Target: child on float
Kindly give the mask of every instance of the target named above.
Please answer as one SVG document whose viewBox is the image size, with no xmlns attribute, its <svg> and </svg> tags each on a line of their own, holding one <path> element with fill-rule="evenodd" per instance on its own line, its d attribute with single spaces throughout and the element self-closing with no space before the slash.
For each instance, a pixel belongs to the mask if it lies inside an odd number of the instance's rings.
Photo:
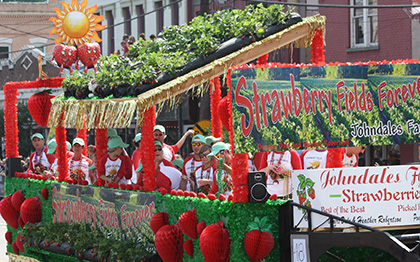
<svg viewBox="0 0 420 262">
<path fill-rule="evenodd" d="M 73 157 L 69 159 L 68 165 L 69 173 L 70 178 L 80 180 L 84 180 L 88 182 L 88 184 L 92 184 L 92 182 L 89 175 L 89 166 L 93 165 L 92 164 L 92 161 L 87 157 L 83 155 L 83 152 L 85 144 L 83 139 L 81 138 L 75 138 L 72 143 L 73 147 L 72 148 L 74 153 Z"/>
<path fill-rule="evenodd" d="M 231 161 L 230 144 L 222 142 L 216 142 L 212 147 L 212 152 L 206 156 L 209 158 L 215 157 L 217 159 L 221 158 L 223 161 L 223 167 L 221 171 L 220 179 L 222 184 L 222 191 L 227 198 L 232 192 L 233 187 L 232 178 L 232 174 Z M 213 176 L 213 183 L 209 192 L 209 193 L 214 194 L 218 192 L 219 188 L 217 184 L 219 169 L 219 163 L 217 160 L 217 168 Z"/>
<path fill-rule="evenodd" d="M 138 165 L 140 161 L 141 151 L 140 151 L 141 133 L 138 133 L 133 140 L 133 145 L 134 145 L 136 149 L 133 152 L 131 160 L 132 160 L 133 165 L 133 169 L 136 170 L 138 169 Z M 137 181 L 137 177 L 139 176 L 135 175 L 133 176 L 132 176 L 131 180 L 133 184 L 136 184 L 138 180 Z M 137 171 L 134 172 L 137 174 Z"/>
<path fill-rule="evenodd" d="M 279 197 L 286 199 L 291 199 L 292 195 L 292 179 L 291 175 L 293 170 L 301 170 L 302 168 L 300 160 L 299 155 L 296 150 L 289 150 L 287 151 L 279 151 L 265 152 L 262 156 L 258 165 L 261 171 L 266 172 L 267 182 L 267 191 L 271 194 L 275 194 Z"/>
<path fill-rule="evenodd" d="M 126 171 L 124 177 L 122 178 L 121 179 L 120 183 L 123 184 L 131 184 L 131 179 L 135 169 L 133 167 L 133 163 L 131 159 L 125 149 L 123 148 L 121 155 L 124 159 L 125 169 Z M 115 137 L 119 137 L 116 130 L 108 127 L 107 134 L 108 139 L 114 138 Z"/>
<path fill-rule="evenodd" d="M 44 171 L 48 170 L 55 160 L 55 157 L 52 155 L 47 153 L 48 151 L 47 147 L 45 145 L 45 141 L 43 135 L 39 133 L 34 133 L 31 137 L 32 144 L 35 149 L 35 153 L 34 151 L 30 156 L 30 160 L 29 167 L 27 171 L 28 173 L 42 174 L 45 172 Z"/>
<path fill-rule="evenodd" d="M 171 162 L 176 169 L 181 172 L 182 172 L 183 168 L 184 160 L 180 159 L 181 158 L 177 158 Z"/>
<path fill-rule="evenodd" d="M 175 168 L 170 166 L 166 166 L 163 162 L 164 157 L 163 152 L 163 148 L 162 143 L 158 140 L 154 140 L 155 148 L 155 157 L 156 179 L 157 189 L 164 188 L 169 192 L 173 189 L 177 190 L 180 189 L 185 190 L 186 186 L 185 182 L 181 183 L 181 179 L 182 173 Z"/>
<path fill-rule="evenodd" d="M 200 150 L 199 155 L 202 161 L 202 165 L 196 169 L 195 173 L 197 184 L 198 192 L 200 193 L 201 192 L 207 195 L 209 192 L 213 183 L 214 174 L 216 169 L 212 164 L 212 159 L 211 159 L 207 157 L 211 152 L 212 147 L 206 144 L 202 146 Z"/>
<path fill-rule="evenodd" d="M 124 148 L 128 147 L 128 144 L 125 144 L 119 136 L 109 138 L 108 143 L 108 154 L 102 157 L 98 162 L 97 169 L 98 177 L 107 183 L 112 183 L 116 182 L 119 183 L 121 179 L 125 176 L 126 170 L 124 160 L 125 160 L 121 155 Z"/>
</svg>

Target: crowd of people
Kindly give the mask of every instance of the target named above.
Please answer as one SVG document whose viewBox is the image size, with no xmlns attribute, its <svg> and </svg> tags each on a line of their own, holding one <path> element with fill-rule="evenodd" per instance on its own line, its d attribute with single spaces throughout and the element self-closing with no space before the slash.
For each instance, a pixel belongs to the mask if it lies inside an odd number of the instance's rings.
<svg viewBox="0 0 420 262">
<path fill-rule="evenodd" d="M 119 49 L 117 53 L 120 55 L 126 55 L 126 54 L 129 50 L 129 46 L 133 45 L 136 41 L 136 40 L 135 36 L 126 34 L 124 34 L 123 37 L 121 44 L 121 52 Z M 144 33 L 140 33 L 138 40 L 143 39 L 141 40 L 146 41 L 146 37 Z M 149 38 L 151 41 L 155 41 L 156 40 L 156 36 L 153 34 L 152 33 L 149 37 Z"/>
<path fill-rule="evenodd" d="M 233 191 L 231 163 L 232 165 L 231 145 L 211 136 L 206 137 L 191 130 L 187 131 L 175 145 L 169 145 L 164 142 L 166 135 L 166 128 L 161 125 L 156 125 L 153 130 L 157 190 L 164 187 L 167 191 L 179 189 L 207 194 L 211 193 L 222 192 L 228 197 Z M 132 142 L 136 148 L 130 157 L 126 150 L 128 146 L 117 133 L 115 129 L 107 129 L 108 145 L 107 154 L 100 159 L 96 159 L 96 148 L 93 144 L 87 147 L 87 156 L 83 155 L 85 144 L 83 139 L 76 137 L 71 143 L 67 142 L 68 177 L 87 181 L 88 184 L 92 184 L 99 180 L 104 183 L 137 184 L 142 188 L 144 175 L 140 149 L 141 133 L 137 134 Z M 328 150 L 311 149 L 302 151 L 300 154 L 294 150 L 278 152 L 262 152 L 249 155 L 248 171 L 261 171 L 266 173 L 268 192 L 284 198 L 291 198 L 292 188 L 291 170 L 326 168 L 328 164 Z M 35 150 L 29 158 L 29 166 L 27 172 L 40 174 L 49 177 L 58 177 L 58 167 L 56 153 L 57 144 L 55 139 L 50 140 L 46 146 L 43 134 L 35 133 L 31 138 Z M 357 166 L 359 154 L 364 152 L 365 147 L 349 147 L 344 149 L 343 167 L 352 167 Z M 189 136 L 192 136 L 191 142 L 192 154 L 184 160 L 177 153 Z"/>
</svg>

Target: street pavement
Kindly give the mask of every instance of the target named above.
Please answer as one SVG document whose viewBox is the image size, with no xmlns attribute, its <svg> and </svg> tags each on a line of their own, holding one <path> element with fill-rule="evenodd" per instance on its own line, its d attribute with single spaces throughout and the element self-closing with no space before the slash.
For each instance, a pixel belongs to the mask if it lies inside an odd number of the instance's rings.
<svg viewBox="0 0 420 262">
<path fill-rule="evenodd" d="M 9 261 L 9 257 L 6 255 L 7 249 L 7 242 L 5 238 L 5 233 L 7 232 L 7 228 L 6 223 L 2 217 L 0 215 L 0 262 L 7 262 Z"/>
</svg>

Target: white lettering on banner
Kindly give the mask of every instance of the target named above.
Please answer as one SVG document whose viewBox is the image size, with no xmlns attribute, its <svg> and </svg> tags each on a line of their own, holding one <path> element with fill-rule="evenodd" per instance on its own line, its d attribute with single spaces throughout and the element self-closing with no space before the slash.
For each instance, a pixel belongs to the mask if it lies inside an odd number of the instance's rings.
<svg viewBox="0 0 420 262">
<path fill-rule="evenodd" d="M 403 166 L 341 168 L 305 170 L 299 170 L 293 171 L 293 199 L 313 208 L 329 214 L 333 214 L 346 219 L 373 227 L 418 225 L 420 218 L 420 165 L 407 165 Z M 312 226 L 320 225 L 325 221 L 325 217 L 319 216 L 312 216 Z M 301 219 L 305 210 L 297 210 L 294 215 L 295 224 Z M 341 222 L 335 221 L 338 226 L 349 227 Z M 306 227 L 308 223 L 304 221 L 298 227 Z"/>
</svg>

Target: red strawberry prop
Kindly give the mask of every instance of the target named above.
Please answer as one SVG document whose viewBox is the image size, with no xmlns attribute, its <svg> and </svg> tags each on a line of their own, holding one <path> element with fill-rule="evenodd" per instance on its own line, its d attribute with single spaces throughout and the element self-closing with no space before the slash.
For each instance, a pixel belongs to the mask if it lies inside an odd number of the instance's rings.
<svg viewBox="0 0 420 262">
<path fill-rule="evenodd" d="M 136 191 L 140 190 L 140 186 L 138 184 L 134 184 L 136 185 L 133 185 L 133 190 Z"/>
<path fill-rule="evenodd" d="M 192 197 L 197 197 L 197 194 L 195 192 L 191 191 L 190 190 L 189 196 Z"/>
<path fill-rule="evenodd" d="M 44 91 L 31 95 L 28 100 L 27 105 L 29 111 L 32 117 L 39 125 L 43 127 L 47 126 L 48 118 L 50 112 L 51 106 L 51 104 L 52 106 L 51 99 L 55 97 L 49 94 L 50 90 L 44 90 Z"/>
<path fill-rule="evenodd" d="M 25 201 L 25 196 L 22 192 L 22 190 L 20 190 L 15 192 L 14 192 L 11 197 L 11 202 L 14 208 L 17 212 L 21 212 L 20 211 L 21 204 Z"/>
<path fill-rule="evenodd" d="M 183 252 L 183 236 L 181 231 L 177 225 L 166 225 L 161 228 L 157 231 L 155 238 L 155 246 L 158 253 L 164 262 L 182 262 Z"/>
<path fill-rule="evenodd" d="M 43 188 L 41 191 L 41 193 L 42 197 L 46 200 L 48 200 L 49 196 L 49 192 L 47 188 Z"/>
<path fill-rule="evenodd" d="M 271 226 L 267 222 L 267 217 L 265 217 L 260 220 L 257 216 L 254 221 L 249 224 L 251 230 L 245 235 L 244 242 L 244 247 L 247 254 L 250 259 L 254 262 L 259 261 L 265 258 L 272 250 L 274 246 L 274 239 L 272 235 L 269 231 Z"/>
<path fill-rule="evenodd" d="M 19 255 L 19 248 L 17 246 L 16 242 L 12 244 L 12 248 L 15 254 L 18 255 Z"/>
<path fill-rule="evenodd" d="M 23 242 L 22 243 L 21 235 L 19 234 L 16 239 L 15 244 L 16 242 L 16 245 L 20 251 L 25 252 Z"/>
<path fill-rule="evenodd" d="M 41 221 L 42 219 L 42 215 L 41 202 L 40 200 L 37 196 L 26 199 L 21 206 L 21 215 L 22 219 L 25 224 L 30 223 L 37 223 Z"/>
<path fill-rule="evenodd" d="M 226 196 L 224 194 L 220 194 L 218 198 L 220 201 L 225 201 L 226 200 Z"/>
<path fill-rule="evenodd" d="M 168 192 L 169 191 L 165 188 L 164 187 L 160 187 L 158 191 L 159 192 L 163 195 L 167 194 Z"/>
<path fill-rule="evenodd" d="M 198 192 L 198 197 L 201 198 L 205 199 L 206 198 L 208 197 L 203 193 L 201 191 L 199 194 Z"/>
<path fill-rule="evenodd" d="M 13 233 L 11 231 L 7 231 L 5 234 L 5 237 L 8 243 L 8 244 L 12 244 L 13 240 Z"/>
<path fill-rule="evenodd" d="M 129 184 L 127 186 L 126 184 L 126 189 L 129 190 L 133 190 L 133 186 Z"/>
<path fill-rule="evenodd" d="M 230 245 L 231 241 L 229 238 L 229 234 L 227 230 L 223 226 L 223 221 L 219 221 L 206 227 L 202 232 L 200 236 L 200 248 L 203 255 L 206 261 L 207 262 L 223 262 L 229 260 L 230 250 Z"/>
<path fill-rule="evenodd" d="M 159 229 L 164 226 L 169 224 L 168 221 L 169 217 L 167 212 L 161 212 L 159 213 L 155 213 L 152 217 L 150 221 L 150 224 L 152 231 L 156 234 Z"/>
<path fill-rule="evenodd" d="M 277 200 L 278 197 L 277 194 L 274 194 L 269 197 L 270 200 L 275 200 L 273 201 Z"/>
<path fill-rule="evenodd" d="M 60 74 L 63 74 L 63 68 L 68 68 L 72 74 L 72 70 L 71 66 L 76 62 L 77 58 L 77 53 L 78 53 L 76 48 L 77 47 L 60 44 L 56 44 L 53 50 L 53 58 L 57 63 L 60 67 Z"/>
<path fill-rule="evenodd" d="M 23 228 L 25 224 L 22 219 L 22 217 L 19 217 L 18 219 L 18 223 L 21 228 Z"/>
<path fill-rule="evenodd" d="M 190 238 L 189 240 L 186 240 L 183 245 L 185 252 L 191 257 L 193 257 L 194 253 L 194 247 L 193 242 Z"/>
<path fill-rule="evenodd" d="M 18 228 L 18 219 L 19 215 L 18 211 L 16 211 L 11 202 L 11 199 L 12 195 L 9 195 L 1 200 L 0 203 L 0 213 L 3 218 L 7 224 L 16 229 Z"/>
<path fill-rule="evenodd" d="M 195 209 L 184 212 L 178 219 L 178 224 L 183 233 L 189 237 L 193 239 L 197 239 L 198 238 L 197 231 L 197 216 L 196 211 Z"/>
<path fill-rule="evenodd" d="M 201 235 L 202 232 L 206 226 L 206 225 L 205 221 L 202 221 L 198 223 L 197 226 L 197 234 L 200 235 Z"/>
<path fill-rule="evenodd" d="M 177 191 L 178 196 L 184 196 L 184 191 L 180 189 L 178 190 Z"/>
<path fill-rule="evenodd" d="M 208 194 L 207 198 L 210 200 L 216 200 L 217 199 L 216 195 L 212 194 Z"/>
<path fill-rule="evenodd" d="M 101 54 L 101 49 L 99 44 L 97 43 L 85 43 L 79 47 L 78 50 L 78 56 L 80 60 L 85 66 L 85 72 L 84 70 L 85 74 L 89 68 L 94 68 L 95 72 L 97 71 L 96 67 L 96 63 L 99 58 Z"/>
</svg>

